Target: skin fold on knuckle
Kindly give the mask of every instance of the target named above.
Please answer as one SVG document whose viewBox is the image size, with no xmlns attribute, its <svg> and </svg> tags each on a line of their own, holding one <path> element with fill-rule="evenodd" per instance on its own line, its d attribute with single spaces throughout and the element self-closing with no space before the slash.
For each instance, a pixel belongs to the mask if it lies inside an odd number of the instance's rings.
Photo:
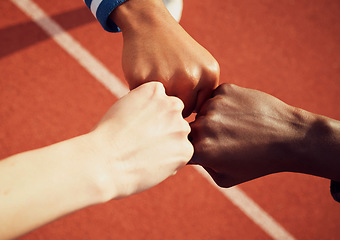
<svg viewBox="0 0 340 240">
<path fill-rule="evenodd" d="M 219 86 L 218 86 L 214 92 L 215 96 L 219 95 L 226 96 L 230 95 L 233 90 L 235 89 L 236 85 L 228 83 L 224 83 Z"/>
<path fill-rule="evenodd" d="M 171 96 L 167 98 L 170 100 L 168 101 L 170 106 L 171 107 L 173 111 L 182 112 L 182 111 L 184 108 L 184 104 L 180 99 L 176 97 Z"/>
<path fill-rule="evenodd" d="M 158 82 L 148 82 L 143 85 L 145 88 L 147 92 L 146 95 L 147 95 L 152 99 L 159 99 L 166 96 L 165 91 L 165 89 L 162 83 Z"/>
</svg>

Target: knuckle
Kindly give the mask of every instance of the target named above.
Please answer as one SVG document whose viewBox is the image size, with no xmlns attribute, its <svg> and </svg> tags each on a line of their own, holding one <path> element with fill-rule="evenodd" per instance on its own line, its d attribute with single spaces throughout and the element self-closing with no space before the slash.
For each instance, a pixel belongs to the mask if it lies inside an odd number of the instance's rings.
<svg viewBox="0 0 340 240">
<path fill-rule="evenodd" d="M 146 94 L 153 98 L 166 95 L 165 94 L 165 89 L 162 83 L 158 82 L 148 82 L 144 84 L 143 85 L 144 89 L 145 87 Z"/>
<path fill-rule="evenodd" d="M 213 127 L 215 123 L 215 119 L 214 114 L 210 114 L 208 115 L 201 120 L 201 125 L 202 133 L 209 132 Z"/>
<path fill-rule="evenodd" d="M 197 68 L 191 67 L 187 67 L 189 68 L 183 69 L 175 74 L 175 77 L 180 80 L 184 80 L 184 79 L 186 80 L 181 82 L 181 83 L 185 89 L 194 89 L 197 84 L 198 84 L 200 77 L 200 72 Z"/>
<path fill-rule="evenodd" d="M 188 140 L 188 159 L 189 161 L 192 157 L 194 153 L 194 147 Z"/>
<path fill-rule="evenodd" d="M 236 85 L 228 83 L 224 83 L 220 85 L 219 85 L 214 92 L 215 95 L 225 95 L 229 94 L 232 90 L 233 91 Z"/>
<path fill-rule="evenodd" d="M 160 82 L 149 82 L 152 83 L 154 86 L 154 92 L 157 94 L 165 95 L 165 90 L 164 85 Z"/>
<path fill-rule="evenodd" d="M 209 75 L 211 79 L 213 79 L 218 80 L 220 75 L 220 67 L 217 61 L 215 60 L 211 62 L 207 67 L 207 72 Z"/>
<path fill-rule="evenodd" d="M 208 151 L 209 153 L 209 149 L 211 149 L 212 142 L 211 141 L 208 137 L 202 137 L 199 141 L 195 143 L 195 152 L 198 154 L 203 155 L 207 153 Z"/>
<path fill-rule="evenodd" d="M 186 139 L 186 140 L 183 145 L 183 146 L 185 153 L 185 159 L 183 161 L 186 163 L 190 160 L 194 153 L 194 148 L 192 144 Z"/>
<path fill-rule="evenodd" d="M 214 115 L 218 112 L 221 107 L 223 108 L 224 96 L 220 95 L 218 95 L 214 97 L 209 104 L 208 109 L 210 115 Z"/>
<path fill-rule="evenodd" d="M 149 81 L 147 77 L 148 76 L 148 72 L 142 69 L 136 68 L 132 69 L 134 70 L 128 71 L 124 71 L 125 78 L 129 85 L 130 89 L 133 89 Z"/>
<path fill-rule="evenodd" d="M 208 121 L 206 117 L 201 117 L 197 119 L 196 119 L 194 123 L 192 124 L 191 125 L 191 131 L 195 136 L 199 136 L 203 137 L 205 132 L 206 132 L 207 121 Z"/>
<path fill-rule="evenodd" d="M 187 135 L 191 132 L 191 128 L 189 124 L 186 120 L 183 119 L 183 130 Z"/>
<path fill-rule="evenodd" d="M 199 125 L 201 129 L 202 129 L 206 128 L 209 124 L 209 120 L 208 116 L 204 116 L 206 117 L 201 117 L 203 118 L 199 119 Z"/>
<path fill-rule="evenodd" d="M 186 138 L 191 131 L 191 128 L 189 124 L 186 120 L 181 117 L 183 116 L 179 116 L 178 125 L 177 123 L 178 129 L 178 131 L 185 135 Z"/>
<path fill-rule="evenodd" d="M 157 68 L 158 67 L 154 68 L 153 69 L 147 76 L 147 78 L 151 80 L 152 81 L 166 82 L 169 81 L 169 73 L 163 71 L 163 69 Z"/>
<path fill-rule="evenodd" d="M 169 97 L 168 100 L 169 98 L 170 106 L 171 106 L 173 110 L 181 112 L 184 108 L 184 103 L 179 98 L 175 97 Z"/>
<path fill-rule="evenodd" d="M 220 88 L 222 91 L 226 92 L 232 89 L 233 88 L 233 84 L 227 83 L 225 83 L 221 85 Z"/>
</svg>

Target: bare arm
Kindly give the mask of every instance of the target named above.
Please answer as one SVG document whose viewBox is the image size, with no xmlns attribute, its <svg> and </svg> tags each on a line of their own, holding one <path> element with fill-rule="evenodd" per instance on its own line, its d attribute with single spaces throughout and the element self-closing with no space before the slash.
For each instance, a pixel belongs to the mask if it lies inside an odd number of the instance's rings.
<svg viewBox="0 0 340 240">
<path fill-rule="evenodd" d="M 82 136 L 39 149 L 15 155 L 1 161 L 0 164 L 0 235 L 5 239 L 10 239 L 16 237 L 25 233 L 57 218 L 81 208 L 104 201 L 100 187 L 100 182 L 98 178 L 100 175 L 100 169 L 96 172 L 91 170 L 91 159 L 95 158 L 94 152 L 89 148 L 90 144 L 89 140 L 87 136 Z"/>
<path fill-rule="evenodd" d="M 213 89 L 217 87 L 219 79 L 219 66 L 217 62 L 210 53 L 194 40 L 174 19 L 167 10 L 161 0 L 130 0 L 117 7 L 111 14 L 111 19 L 121 28 L 123 35 L 123 51 L 122 64 L 125 77 L 131 89 L 150 81 L 159 81 L 164 84 L 167 94 L 178 97 L 184 102 L 185 106 L 183 114 L 187 116 L 195 109 L 199 109 L 202 104 L 208 99 Z"/>
<path fill-rule="evenodd" d="M 193 148 L 187 138 L 190 128 L 188 124 L 182 117 L 183 104 L 178 98 L 166 96 L 163 86 L 159 83 L 148 83 L 132 91 L 113 105 L 94 129 L 90 133 L 43 148 L 15 155 L 1 161 L 0 166 L 0 236 L 5 239 L 17 237 L 58 218 L 85 207 L 114 199 L 122 198 L 145 190 L 159 183 L 173 174 L 187 163 L 192 156 Z"/>
</svg>

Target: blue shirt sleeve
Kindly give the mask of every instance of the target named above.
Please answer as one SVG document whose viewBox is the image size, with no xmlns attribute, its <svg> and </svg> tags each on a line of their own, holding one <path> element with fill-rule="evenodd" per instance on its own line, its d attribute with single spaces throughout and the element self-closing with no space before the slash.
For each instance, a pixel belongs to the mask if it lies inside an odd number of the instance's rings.
<svg viewBox="0 0 340 240">
<path fill-rule="evenodd" d="M 120 30 L 118 26 L 109 18 L 109 16 L 114 9 L 123 3 L 128 0 L 84 0 L 85 3 L 102 26 L 106 31 L 113 32 L 119 32 Z"/>
</svg>

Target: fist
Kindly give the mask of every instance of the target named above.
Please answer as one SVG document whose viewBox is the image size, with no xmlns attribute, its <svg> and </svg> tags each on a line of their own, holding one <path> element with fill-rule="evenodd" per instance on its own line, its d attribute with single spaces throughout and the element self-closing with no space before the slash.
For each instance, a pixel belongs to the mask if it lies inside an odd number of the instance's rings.
<svg viewBox="0 0 340 240">
<path fill-rule="evenodd" d="M 218 84 L 220 72 L 219 65 L 212 55 L 203 47 L 199 44 L 174 20 L 161 1 L 149 1 L 145 2 L 137 1 L 128 1 L 118 8 L 114 20 L 119 24 L 122 29 L 123 37 L 123 46 L 122 65 L 125 76 L 130 88 L 133 89 L 147 82 L 156 81 L 162 82 L 168 95 L 175 96 L 181 99 L 185 105 L 183 113 L 185 117 L 189 116 L 193 110 L 198 111 L 204 102 L 210 97 L 212 90 L 216 88 Z M 131 12 L 131 15 L 128 14 L 121 16 L 122 12 Z M 123 8 L 130 8 L 127 10 Z"/>
<path fill-rule="evenodd" d="M 219 186 L 224 187 L 229 187 L 262 176 L 273 173 L 287 170 L 288 160 L 292 158 L 291 151 L 298 141 L 303 138 L 304 129 L 306 124 L 303 123 L 302 111 L 286 104 L 271 95 L 258 91 L 239 87 L 234 85 L 223 84 L 215 90 L 211 99 L 207 101 L 198 114 L 195 121 L 191 125 L 192 131 L 190 138 L 195 148 L 195 152 L 191 163 L 203 166 Z"/>
<path fill-rule="evenodd" d="M 190 131 L 190 126 L 183 118 L 181 114 L 184 106 L 181 100 L 175 97 L 170 97 L 165 94 L 165 89 L 161 83 L 151 82 L 140 86 L 121 99 L 111 107 L 91 134 L 97 139 L 97 148 L 104 161 L 104 165 L 107 169 L 107 174 L 105 180 L 107 191 L 111 197 L 120 198 L 143 191 L 159 183 L 168 177 L 173 175 L 189 161 L 193 153 L 193 148 L 188 139 L 188 135 Z"/>
</svg>

